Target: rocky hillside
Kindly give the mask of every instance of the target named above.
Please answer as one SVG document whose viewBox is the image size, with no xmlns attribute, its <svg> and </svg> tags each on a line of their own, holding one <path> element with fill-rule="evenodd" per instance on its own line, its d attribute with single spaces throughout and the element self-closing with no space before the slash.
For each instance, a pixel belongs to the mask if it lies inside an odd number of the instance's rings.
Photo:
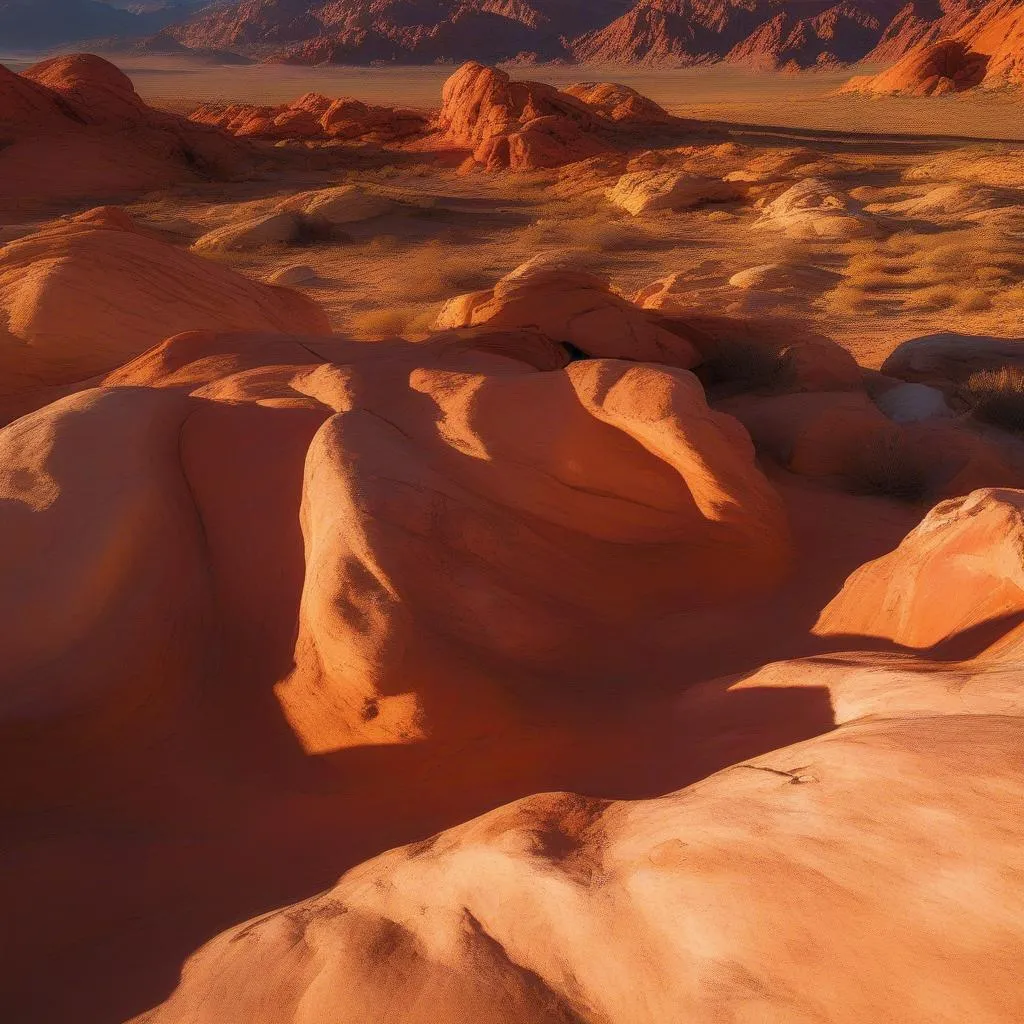
<svg viewBox="0 0 1024 1024">
<path fill-rule="evenodd" d="M 918 46 L 954 33 L 975 18 L 1000 21 L 1024 9 L 1021 0 L 948 0 L 902 4 L 899 0 L 696 0 L 601 0 L 597 3 L 514 0 L 245 0 L 218 7 L 172 28 L 175 38 L 190 48 L 218 47 L 298 64 L 396 62 L 415 64 L 454 61 L 552 60 L 678 68 L 723 60 L 760 69 L 829 67 L 863 60 L 894 62 Z"/>
</svg>

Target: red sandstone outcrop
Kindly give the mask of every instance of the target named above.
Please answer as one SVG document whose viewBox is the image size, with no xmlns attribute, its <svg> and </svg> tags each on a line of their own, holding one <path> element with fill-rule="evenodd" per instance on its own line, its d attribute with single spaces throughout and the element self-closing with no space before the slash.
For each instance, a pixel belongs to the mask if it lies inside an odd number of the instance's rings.
<svg viewBox="0 0 1024 1024">
<path fill-rule="evenodd" d="M 638 308 L 565 256 L 535 260 L 447 312 L 454 327 L 417 342 L 360 343 L 324 332 L 320 311 L 288 291 L 251 283 L 146 236 L 109 210 L 7 246 L 38 257 L 12 266 L 13 322 L 28 322 L 55 279 L 68 286 L 38 342 L 66 363 L 45 367 L 72 392 L 0 429 L 0 679 L 1 768 L 22 780 L 5 795 L 16 853 L 2 893 L 16 940 L 5 953 L 25 1005 L 68 1006 L 90 978 L 127 1016 L 163 998 L 184 955 L 228 922 L 302 898 L 365 857 L 442 830 L 525 793 L 569 788 L 630 797 L 610 804 L 581 797 L 536 797 L 360 867 L 330 893 L 230 932 L 191 960 L 177 993 L 145 1018 L 153 1024 L 295 1021 L 343 1012 L 436 1020 L 664 1020 L 680 1009 L 710 1020 L 742 1005 L 757 1017 L 884 1020 L 896 983 L 908 1021 L 1012 1019 L 1020 951 L 1020 731 L 1011 679 L 896 652 L 871 660 L 870 645 L 920 645 L 863 612 L 939 622 L 925 638 L 975 626 L 973 617 L 918 610 L 939 579 L 899 548 L 888 565 L 869 564 L 916 525 L 922 510 L 894 496 L 854 496 L 840 456 L 878 438 L 897 437 L 934 462 L 969 431 L 957 421 L 896 423 L 864 390 L 864 374 L 842 347 L 789 323 Z M 1014 520 L 973 497 L 948 531 L 953 585 L 995 617 L 1016 609 Z M 788 658 L 833 645 L 861 657 L 750 672 L 768 649 Z M 867 562 L 811 635 L 807 627 L 850 572 Z M 95 960 L 82 944 L 101 927 L 109 937 Z M 892 598 L 893 563 L 914 599 Z M 899 957 L 886 926 L 900 907 Z M 929 520 L 908 546 L 930 545 Z M 226 309 L 259 329 L 239 332 Z M 954 954 L 966 970 L 939 974 Z M 698 782 L 666 798 L 631 801 Z M 149 330 L 173 335 L 148 348 Z"/>
<path fill-rule="evenodd" d="M 171 334 L 197 329 L 329 332 L 327 318 L 313 302 L 290 290 L 258 284 L 220 265 L 200 259 L 136 230 L 122 210 L 93 213 L 11 242 L 0 250 L 0 394 L 9 395 L 37 388 L 80 381 L 118 366 Z"/>
<path fill-rule="evenodd" d="M 0 130 L 5 144 L 0 150 L 0 200 L 34 202 L 161 187 L 184 181 L 236 176 L 252 163 L 245 147 L 218 131 L 145 106 L 127 77 L 111 64 L 93 55 L 80 54 L 49 59 L 18 76 L 0 66 Z"/>
<path fill-rule="evenodd" d="M 912 50 L 894 65 L 878 75 L 855 77 L 842 88 L 841 92 L 856 92 L 880 94 L 905 94 L 913 96 L 934 96 L 965 91 L 978 85 L 984 80 L 989 62 L 988 56 L 971 50 L 966 42 L 958 39 L 946 39 L 919 49 Z"/>
<path fill-rule="evenodd" d="M 935 95 L 961 91 L 978 86 L 1019 85 L 1024 82 L 1024 7 L 1014 0 L 990 0 L 980 4 L 957 3 L 943 4 L 938 20 L 922 19 L 909 7 L 892 23 L 877 48 L 865 59 L 870 62 L 895 61 L 892 67 L 876 76 L 858 76 L 844 88 L 854 91 L 874 93 L 904 92 L 913 95 Z"/>
<path fill-rule="evenodd" d="M 1024 617 L 1024 495 L 1019 490 L 985 489 L 937 505 L 895 551 L 858 569 L 839 594 L 824 610 L 815 628 L 821 634 L 847 633 L 887 639 L 907 648 L 930 648 L 957 635 L 996 626 L 1000 643 L 999 656 L 1006 657 L 1008 643 L 1017 654 Z M 1007 628 L 998 631 L 1000 620 Z"/>
<path fill-rule="evenodd" d="M 672 1019 L 715 1020 L 733 1016 L 739 1003 L 758 1020 L 819 1020 L 845 1024 L 892 1017 L 892 989 L 899 991 L 901 1019 L 914 1024 L 970 1020 L 1004 1024 L 1021 1010 L 1016 969 L 1024 950 L 1018 895 L 1024 869 L 1013 812 L 1024 798 L 1024 709 L 1008 678 L 970 677 L 971 687 L 929 665 L 892 675 L 885 660 L 849 666 L 832 662 L 777 667 L 766 685 L 832 688 L 848 712 L 868 714 L 814 739 L 745 760 L 687 789 L 648 802 L 613 802 L 559 792 L 520 801 L 429 840 L 384 855 L 352 871 L 326 893 L 228 930 L 189 961 L 175 994 L 145 1018 L 148 1024 L 272 1024 L 328 1015 L 343 1005 L 359 1019 L 393 1014 L 410 1023 L 473 1021 L 532 1023 L 615 1021 L 650 1024 Z M 942 974 L 951 955 L 963 969 Z"/>
<path fill-rule="evenodd" d="M 350 98 L 332 99 L 321 94 L 309 93 L 289 104 L 270 106 L 239 104 L 226 105 L 204 104 L 190 113 L 189 118 L 197 123 L 215 126 L 237 137 L 276 141 L 293 139 L 329 141 L 333 140 L 374 142 L 382 144 L 406 141 L 423 134 L 428 126 L 428 116 L 413 110 L 372 105 Z"/>
<path fill-rule="evenodd" d="M 565 165 L 624 150 L 644 131 L 686 128 L 687 122 L 669 115 L 647 98 L 627 87 L 611 83 L 575 85 L 564 91 L 543 83 L 513 80 L 503 71 L 469 61 L 445 82 L 437 125 L 439 139 L 447 145 L 472 151 L 474 163 L 489 169 L 531 170 Z"/>
</svg>

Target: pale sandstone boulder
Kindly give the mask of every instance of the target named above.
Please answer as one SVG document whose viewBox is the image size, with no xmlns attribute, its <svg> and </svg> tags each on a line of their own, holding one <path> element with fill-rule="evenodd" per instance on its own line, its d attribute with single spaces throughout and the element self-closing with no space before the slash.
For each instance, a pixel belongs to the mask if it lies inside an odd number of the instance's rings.
<svg viewBox="0 0 1024 1024">
<path fill-rule="evenodd" d="M 341 225 L 369 220 L 394 211 L 400 205 L 388 196 L 356 184 L 349 184 L 332 188 L 300 193 L 282 202 L 278 208 L 281 212 L 291 212 L 335 225 Z"/>
<path fill-rule="evenodd" d="M 192 248 L 195 252 L 220 252 L 297 245 L 303 240 L 306 223 L 300 215 L 288 212 L 275 212 L 230 222 L 204 234 L 193 243 Z"/>
<path fill-rule="evenodd" d="M 114 225 L 107 216 L 102 226 L 85 220 L 52 228 L 11 242 L 0 253 L 0 309 L 4 310 L 0 333 L 0 392 L 9 394 L 39 386 L 73 382 L 109 370 L 170 335 L 192 329 L 295 331 L 327 335 L 330 323 L 317 305 L 297 293 L 264 285 L 133 230 Z"/>
<path fill-rule="evenodd" d="M 911 382 L 929 384 L 947 390 L 965 382 L 972 374 L 982 371 L 1024 366 L 1024 339 L 942 332 L 905 341 L 896 347 L 882 365 L 881 370 L 886 375 Z"/>
<path fill-rule="evenodd" d="M 741 197 L 736 187 L 719 178 L 672 171 L 656 173 L 638 171 L 624 174 L 607 194 L 609 201 L 636 216 L 649 212 L 661 210 L 684 210 L 706 203 L 716 203 L 733 201 Z"/>
<path fill-rule="evenodd" d="M 909 648 L 927 648 L 969 630 L 1004 621 L 1004 630 L 1017 627 L 1014 644 L 1019 643 L 1019 628 L 1024 606 L 1024 491 L 1005 489 L 985 489 L 938 504 L 895 551 L 855 571 L 839 594 L 823 611 L 814 630 L 824 635 L 841 633 L 883 638 Z"/>
<path fill-rule="evenodd" d="M 745 289 L 780 290 L 792 289 L 807 292 L 818 292 L 832 287 L 842 275 L 816 266 L 792 263 L 771 263 L 745 269 L 733 274 L 728 283 L 734 287 Z"/>
<path fill-rule="evenodd" d="M 297 264 L 280 268 L 266 277 L 266 283 L 277 286 L 286 287 L 292 287 L 310 284 L 318 280 L 319 274 L 315 267 L 302 264 Z"/>
<path fill-rule="evenodd" d="M 836 186 L 821 178 L 807 178 L 798 182 L 763 207 L 761 216 L 754 226 L 762 230 L 780 231 L 792 238 L 804 240 L 839 241 L 862 238 L 879 238 L 888 233 L 879 221 L 863 211 L 859 204 Z"/>
</svg>

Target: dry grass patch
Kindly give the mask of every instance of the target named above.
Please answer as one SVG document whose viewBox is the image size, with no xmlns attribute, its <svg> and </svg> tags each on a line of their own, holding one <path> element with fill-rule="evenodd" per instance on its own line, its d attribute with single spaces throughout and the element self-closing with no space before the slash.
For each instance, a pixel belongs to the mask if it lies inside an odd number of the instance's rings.
<svg viewBox="0 0 1024 1024">
<path fill-rule="evenodd" d="M 843 279 L 826 297 L 827 305 L 841 312 L 862 313 L 881 306 L 908 313 L 951 311 L 967 314 L 986 311 L 1003 304 L 1006 288 L 1024 280 L 1024 247 L 1016 240 L 994 229 L 981 227 L 938 234 L 899 233 L 884 241 L 861 242 L 851 245 Z"/>
<path fill-rule="evenodd" d="M 961 393 L 975 418 L 1014 432 L 1024 432 L 1024 369 L 1017 367 L 1004 367 L 997 370 L 980 371 L 972 374 L 961 387 Z"/>
<path fill-rule="evenodd" d="M 348 322 L 348 330 L 354 336 L 363 340 L 379 340 L 392 337 L 408 337 L 426 333 L 431 329 L 435 316 L 435 311 L 417 306 L 392 306 L 370 310 L 353 315 Z"/>
<path fill-rule="evenodd" d="M 929 483 L 926 468 L 917 454 L 907 446 L 901 434 L 895 432 L 872 440 L 850 452 L 843 474 L 853 492 L 857 494 L 887 497 L 910 503 L 922 502 L 928 497 Z"/>
<path fill-rule="evenodd" d="M 497 275 L 481 268 L 479 258 L 453 251 L 452 247 L 435 241 L 418 247 L 404 258 L 394 257 L 394 291 L 407 300 L 420 301 L 435 301 L 466 292 L 482 289 L 494 283 Z"/>
</svg>

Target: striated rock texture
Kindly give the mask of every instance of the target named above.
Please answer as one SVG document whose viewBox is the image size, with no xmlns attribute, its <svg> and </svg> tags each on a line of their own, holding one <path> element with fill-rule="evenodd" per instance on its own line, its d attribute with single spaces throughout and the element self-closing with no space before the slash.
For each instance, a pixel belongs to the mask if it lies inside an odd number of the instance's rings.
<svg viewBox="0 0 1024 1024">
<path fill-rule="evenodd" d="M 92 55 L 79 54 L 49 59 L 18 75 L 0 66 L 0 180 L 0 202 L 36 202 L 163 187 L 179 182 L 235 177 L 251 166 L 251 155 L 244 146 L 216 130 L 146 106 L 136 93 L 129 79 L 109 62 Z"/>
</svg>

